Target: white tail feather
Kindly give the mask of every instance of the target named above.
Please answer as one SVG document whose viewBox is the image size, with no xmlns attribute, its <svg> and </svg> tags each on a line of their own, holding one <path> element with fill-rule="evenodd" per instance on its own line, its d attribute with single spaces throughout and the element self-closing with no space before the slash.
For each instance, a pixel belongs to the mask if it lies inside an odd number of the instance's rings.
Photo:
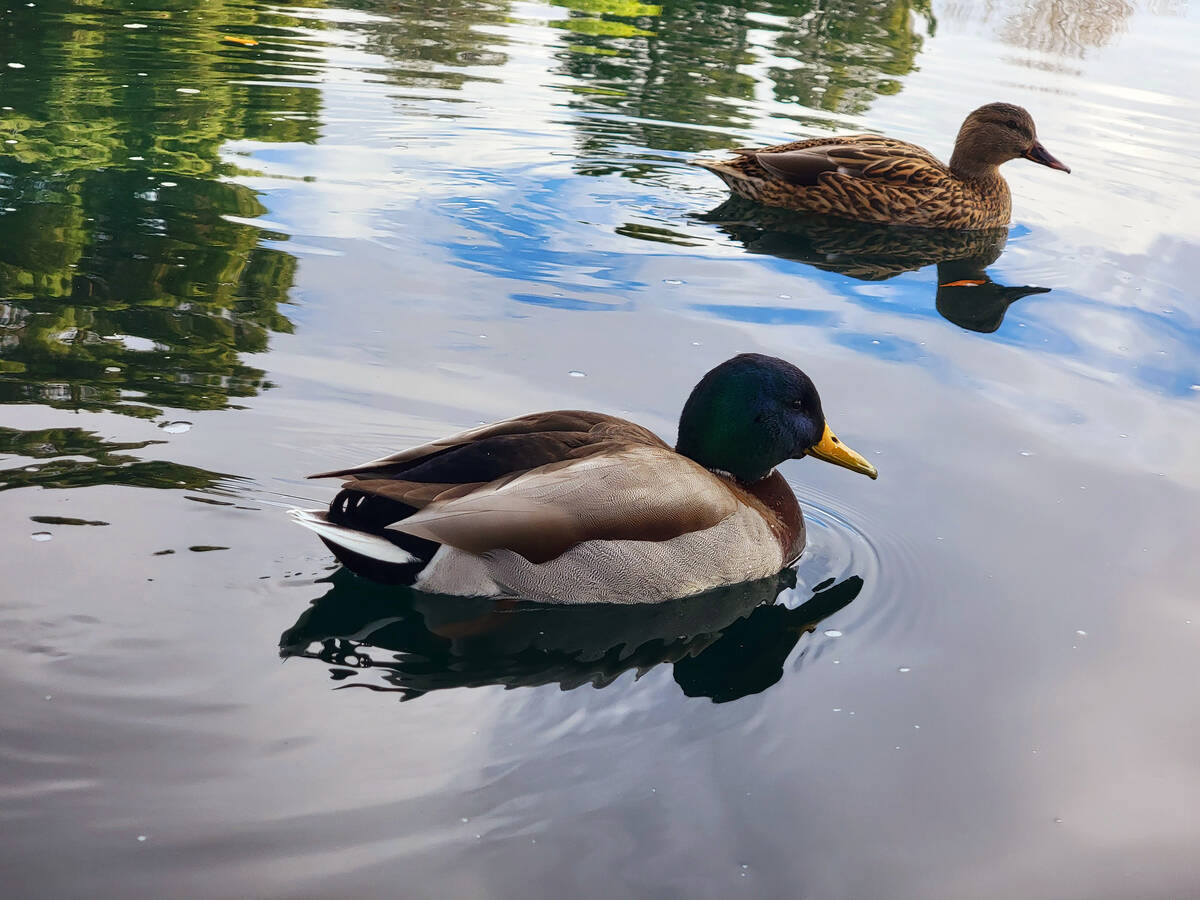
<svg viewBox="0 0 1200 900">
<path fill-rule="evenodd" d="M 406 564 L 418 562 L 418 558 L 382 537 L 348 527 L 328 522 L 325 510 L 290 509 L 289 514 L 295 522 L 315 532 L 320 536 L 345 549 L 381 562 L 397 564 Z"/>
</svg>

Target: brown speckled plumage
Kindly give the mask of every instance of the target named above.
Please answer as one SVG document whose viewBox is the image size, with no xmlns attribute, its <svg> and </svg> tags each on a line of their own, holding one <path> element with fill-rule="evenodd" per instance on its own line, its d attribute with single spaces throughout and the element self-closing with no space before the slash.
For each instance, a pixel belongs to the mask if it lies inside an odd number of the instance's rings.
<svg viewBox="0 0 1200 900">
<path fill-rule="evenodd" d="M 696 164 L 717 174 L 736 195 L 767 205 L 873 223 L 944 229 L 984 229 L 1008 224 L 1012 198 L 997 166 L 1008 160 L 1023 156 L 1041 164 L 1069 171 L 1039 144 L 1031 116 L 1020 107 L 996 102 L 972 112 L 960 130 L 950 166 L 942 163 L 925 149 L 903 141 L 875 135 L 857 135 L 804 140 L 762 148 L 735 150 L 739 157 L 724 161 L 696 160 Z"/>
</svg>

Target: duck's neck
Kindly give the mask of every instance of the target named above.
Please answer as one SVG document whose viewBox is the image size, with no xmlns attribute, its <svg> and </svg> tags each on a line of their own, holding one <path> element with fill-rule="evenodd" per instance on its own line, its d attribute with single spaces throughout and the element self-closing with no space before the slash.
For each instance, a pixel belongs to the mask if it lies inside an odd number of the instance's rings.
<svg viewBox="0 0 1200 900">
<path fill-rule="evenodd" d="M 730 478 L 742 485 L 749 485 L 769 475 L 773 469 L 775 460 L 771 458 L 766 448 L 745 441 L 742 436 L 728 430 L 708 429 L 687 429 L 681 424 L 679 439 L 676 446 L 676 451 L 720 476 Z"/>
<path fill-rule="evenodd" d="M 1003 181 L 997 166 L 993 163 L 982 161 L 973 155 L 969 155 L 957 146 L 950 162 L 950 169 L 953 175 L 962 180 L 980 182 Z"/>
</svg>

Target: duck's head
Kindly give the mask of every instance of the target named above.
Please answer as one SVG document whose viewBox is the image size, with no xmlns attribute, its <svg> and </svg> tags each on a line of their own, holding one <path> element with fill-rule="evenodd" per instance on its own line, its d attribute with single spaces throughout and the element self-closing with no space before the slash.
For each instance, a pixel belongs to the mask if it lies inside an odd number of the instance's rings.
<svg viewBox="0 0 1200 900">
<path fill-rule="evenodd" d="M 1025 158 L 1040 164 L 1069 173 L 1070 169 L 1050 154 L 1037 138 L 1036 128 L 1031 115 L 1023 108 L 1009 103 L 991 103 L 976 109 L 966 118 L 958 134 L 950 166 L 955 175 L 964 178 L 973 178 L 992 173 L 996 167 L 1012 159 Z"/>
<path fill-rule="evenodd" d="M 709 469 L 728 473 L 746 485 L 764 478 L 782 461 L 810 455 L 875 478 L 878 472 L 865 458 L 838 440 L 826 423 L 819 396 L 811 379 L 798 368 L 778 358 L 757 354 L 742 354 L 724 362 L 706 374 L 689 396 L 680 418 L 677 451 Z"/>
</svg>

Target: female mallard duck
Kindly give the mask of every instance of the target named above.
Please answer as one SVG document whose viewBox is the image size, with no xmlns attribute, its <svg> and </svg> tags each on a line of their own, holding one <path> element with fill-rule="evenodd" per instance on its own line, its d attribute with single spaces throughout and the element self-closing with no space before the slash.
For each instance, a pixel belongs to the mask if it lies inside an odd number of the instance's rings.
<svg viewBox="0 0 1200 900">
<path fill-rule="evenodd" d="M 804 520 L 793 492 L 774 466 L 788 459 L 813 456 L 876 478 L 875 467 L 837 439 L 826 423 L 816 387 L 801 370 L 777 358 L 744 353 L 710 370 L 691 393 L 680 416 L 678 444 L 674 450 L 645 427 L 595 412 L 557 411 L 534 414 L 481 427 L 370 462 L 313 476 L 348 478 L 327 510 L 292 510 L 295 520 L 316 532 L 344 565 L 366 577 L 394 583 L 412 581 L 421 591 L 457 595 L 509 596 L 553 602 L 655 602 L 774 574 L 797 559 L 805 544 Z"/>
<path fill-rule="evenodd" d="M 1038 140 L 1032 116 L 1020 106 L 993 102 L 974 111 L 966 118 L 958 134 L 949 166 L 944 165 L 922 147 L 894 139 L 871 135 L 818 138 L 758 149 L 737 149 L 738 159 L 714 162 L 697 160 L 696 164 L 717 174 L 736 194 L 760 203 L 867 222 L 935 228 L 980 229 L 1008 224 L 1011 210 L 1010 192 L 997 167 L 1018 156 L 1068 173 L 1070 169 L 1052 156 Z"/>
</svg>

